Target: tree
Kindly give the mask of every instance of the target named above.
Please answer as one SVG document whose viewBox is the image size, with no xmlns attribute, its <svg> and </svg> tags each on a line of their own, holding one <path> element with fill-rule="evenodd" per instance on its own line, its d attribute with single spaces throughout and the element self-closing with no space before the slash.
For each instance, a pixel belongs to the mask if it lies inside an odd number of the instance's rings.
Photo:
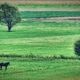
<svg viewBox="0 0 80 80">
<path fill-rule="evenodd" d="M 8 28 L 8 32 L 10 32 L 12 27 L 17 23 L 20 22 L 21 19 L 17 8 L 6 3 L 2 4 L 0 6 L 0 22 L 2 22 L 6 24 Z"/>
<path fill-rule="evenodd" d="M 75 51 L 75 54 L 79 56 L 80 56 L 80 40 L 79 40 L 75 42 L 75 49 L 74 47 Z"/>
</svg>

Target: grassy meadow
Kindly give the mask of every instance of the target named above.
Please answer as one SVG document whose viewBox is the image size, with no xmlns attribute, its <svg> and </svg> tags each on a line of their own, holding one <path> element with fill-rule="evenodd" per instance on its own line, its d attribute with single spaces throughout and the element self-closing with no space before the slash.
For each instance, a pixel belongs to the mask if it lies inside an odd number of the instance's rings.
<svg viewBox="0 0 80 80">
<path fill-rule="evenodd" d="M 0 70 L 0 80 L 80 80 L 80 60 L 72 59 L 57 59 L 49 60 L 48 57 L 46 61 L 45 57 L 62 56 L 60 55 L 71 57 L 76 57 L 74 50 L 74 43 L 78 40 L 80 39 L 80 20 L 60 20 L 50 21 L 46 21 L 45 22 L 46 18 L 63 17 L 79 17 L 80 15 L 80 11 L 76 11 L 76 9 L 80 9 L 80 5 L 40 5 L 36 4 L 38 5 L 17 5 L 18 8 L 22 8 L 23 10 L 24 6 L 26 8 L 46 8 L 65 9 L 74 9 L 74 11 L 35 11 L 22 11 L 20 12 L 22 19 L 26 19 L 27 20 L 22 20 L 21 22 L 17 24 L 12 28 L 12 32 L 7 32 L 7 26 L 4 24 L 0 23 L 0 62 L 5 62 L 9 61 L 10 63 L 10 65 L 6 71 L 3 69 L 4 70 Z M 41 57 L 45 58 L 42 60 L 27 57 L 24 56 L 30 56 L 28 55 L 32 56 Z M 39 18 L 44 18 L 45 20 L 40 21 Z M 20 57 L 15 57 L 17 56 L 22 56 Z M 8 56 L 13 56 L 11 57 L 7 57 Z M 35 20 L 32 19 L 35 18 Z M 5 55 L 6 57 L 4 57 Z"/>
<path fill-rule="evenodd" d="M 75 41 L 79 39 L 80 37 L 80 25 L 79 27 L 80 23 L 80 22 L 39 22 L 35 21 L 37 22 L 33 22 L 27 21 L 29 22 L 24 21 L 20 23 L 13 27 L 12 32 L 10 33 L 7 32 L 7 27 L 3 25 L 3 27 L 1 24 L 0 29 L 1 27 L 0 34 L 0 52 L 1 54 L 18 55 L 28 55 L 30 54 L 44 56 L 62 55 L 69 56 L 75 56 L 74 53 L 74 45 Z"/>
<path fill-rule="evenodd" d="M 9 66 L 7 71 L 3 70 L 4 71 L 0 71 L 0 80 L 55 80 L 53 79 L 58 80 L 79 80 L 80 78 L 80 68 L 79 64 L 80 66 L 80 61 L 78 60 L 60 60 L 46 61 L 47 60 L 41 61 L 37 61 L 29 60 L 29 61 L 25 59 L 23 59 L 25 60 L 21 59 L 11 58 L 13 59 L 9 58 L 8 59 L 4 58 L 4 60 L 2 57 L 0 60 L 9 61 L 11 62 L 11 65 Z"/>
<path fill-rule="evenodd" d="M 44 8 L 47 9 L 45 8 L 49 9 L 48 8 L 56 9 L 60 10 L 58 9 L 67 9 L 65 10 L 69 9 L 68 10 L 72 9 L 76 9 L 76 10 L 80 9 L 80 5 L 78 4 L 29 4 L 25 5 L 23 4 L 20 4 L 16 5 L 16 7 L 24 9 L 24 8 L 28 9 L 26 8 L 34 8 L 32 9 L 42 8 L 40 9 Z"/>
</svg>

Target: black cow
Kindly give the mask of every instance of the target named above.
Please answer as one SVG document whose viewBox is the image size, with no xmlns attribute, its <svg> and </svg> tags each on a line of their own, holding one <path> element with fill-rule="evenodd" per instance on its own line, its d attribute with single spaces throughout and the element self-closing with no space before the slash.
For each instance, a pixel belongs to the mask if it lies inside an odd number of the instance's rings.
<svg viewBox="0 0 80 80">
<path fill-rule="evenodd" d="M 2 67 L 5 67 L 5 70 L 7 70 L 7 68 L 10 64 L 10 62 L 3 62 L 5 63 L 1 62 L 0 64 L 0 68 L 2 71 Z"/>
</svg>

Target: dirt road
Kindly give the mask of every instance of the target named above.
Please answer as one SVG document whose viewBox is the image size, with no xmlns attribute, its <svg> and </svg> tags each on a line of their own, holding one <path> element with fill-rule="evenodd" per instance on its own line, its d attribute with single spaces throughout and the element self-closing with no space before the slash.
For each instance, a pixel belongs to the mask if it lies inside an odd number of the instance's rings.
<svg viewBox="0 0 80 80">
<path fill-rule="evenodd" d="M 19 11 L 80 11 L 80 9 L 78 7 L 77 9 L 71 8 L 65 8 L 67 9 L 63 8 L 19 8 Z"/>
<path fill-rule="evenodd" d="M 46 22 L 59 22 L 70 21 L 68 22 L 75 21 L 79 21 L 80 23 L 80 16 L 78 17 L 58 17 L 46 18 L 37 18 L 25 19 L 21 19 L 24 21 L 33 21 Z"/>
<path fill-rule="evenodd" d="M 9 2 L 7 3 L 18 4 L 80 4 L 80 0 L 0 0 L 0 3 Z"/>
</svg>

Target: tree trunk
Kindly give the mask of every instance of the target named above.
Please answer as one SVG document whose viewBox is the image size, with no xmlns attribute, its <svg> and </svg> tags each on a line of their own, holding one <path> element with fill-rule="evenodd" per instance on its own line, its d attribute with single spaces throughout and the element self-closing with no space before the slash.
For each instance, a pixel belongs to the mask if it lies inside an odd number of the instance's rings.
<svg viewBox="0 0 80 80">
<path fill-rule="evenodd" d="M 10 22 L 8 24 L 8 32 L 12 32 L 11 31 L 12 26 Z"/>
<path fill-rule="evenodd" d="M 8 32 L 11 32 L 11 27 L 8 26 Z"/>
</svg>

